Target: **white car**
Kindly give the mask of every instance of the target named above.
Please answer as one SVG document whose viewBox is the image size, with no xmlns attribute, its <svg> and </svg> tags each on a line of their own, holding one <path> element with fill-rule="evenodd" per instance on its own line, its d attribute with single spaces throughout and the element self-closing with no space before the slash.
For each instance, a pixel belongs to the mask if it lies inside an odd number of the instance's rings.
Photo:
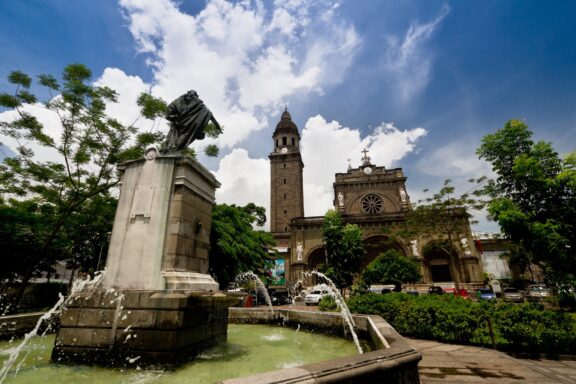
<svg viewBox="0 0 576 384">
<path fill-rule="evenodd" d="M 547 289 L 545 285 L 537 284 L 535 285 L 531 285 L 529 288 L 529 298 L 536 299 L 541 299 L 550 295 L 550 291 Z"/>
<path fill-rule="evenodd" d="M 319 289 L 315 288 L 310 292 L 306 295 L 304 300 L 306 305 L 318 305 L 318 304 L 322 297 L 323 297 L 330 294 L 328 290 L 324 289 Z"/>
</svg>

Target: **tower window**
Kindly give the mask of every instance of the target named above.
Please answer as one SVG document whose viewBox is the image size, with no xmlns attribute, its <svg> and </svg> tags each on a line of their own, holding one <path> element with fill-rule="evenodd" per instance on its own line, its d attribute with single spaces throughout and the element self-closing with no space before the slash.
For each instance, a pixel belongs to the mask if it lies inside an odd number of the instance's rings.
<svg viewBox="0 0 576 384">
<path fill-rule="evenodd" d="M 284 228 L 285 232 L 288 232 L 288 227 L 286 227 Z"/>
<path fill-rule="evenodd" d="M 283 179 L 283 183 L 286 184 L 286 179 Z"/>
<path fill-rule="evenodd" d="M 278 139 L 276 139 L 276 147 L 278 147 Z"/>
<path fill-rule="evenodd" d="M 285 216 L 288 212 L 287 210 L 284 210 L 284 211 Z"/>
<path fill-rule="evenodd" d="M 286 168 L 286 164 L 284 162 L 283 164 L 283 168 Z"/>
<path fill-rule="evenodd" d="M 287 195 L 285 192 L 284 194 L 284 199 L 288 198 L 287 197 Z"/>
<path fill-rule="evenodd" d="M 287 138 L 285 137 L 283 137 L 282 140 L 283 145 L 286 145 L 287 143 Z"/>
<path fill-rule="evenodd" d="M 291 142 L 292 140 L 292 146 L 295 146 L 295 138 L 292 138 Z"/>
</svg>

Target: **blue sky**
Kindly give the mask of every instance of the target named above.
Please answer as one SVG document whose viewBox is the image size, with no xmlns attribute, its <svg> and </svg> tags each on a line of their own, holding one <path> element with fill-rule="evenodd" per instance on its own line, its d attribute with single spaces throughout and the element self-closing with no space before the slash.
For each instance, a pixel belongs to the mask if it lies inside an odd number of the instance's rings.
<svg viewBox="0 0 576 384">
<path fill-rule="evenodd" d="M 576 126 L 576 2 L 504 1 L 479 0 L 461 1 L 294 0 L 275 1 L 142 1 L 36 0 L 16 1 L 0 0 L 0 91 L 10 91 L 5 75 L 15 68 L 33 75 L 44 73 L 59 74 L 67 63 L 82 62 L 93 70 L 94 80 L 120 91 L 121 104 L 109 112 L 128 122 L 134 119 L 134 96 L 146 90 L 169 101 L 189 89 L 195 89 L 225 127 L 225 133 L 217 142 L 223 150 L 217 159 L 201 159 L 223 183 L 216 197 L 222 202 L 243 204 L 252 200 L 267 207 L 269 196 L 269 169 L 267 157 L 272 148 L 271 135 L 285 104 L 302 132 L 302 149 L 305 165 L 305 214 L 320 215 L 331 205 L 333 173 L 345 171 L 350 158 L 352 166 L 359 166 L 362 148 L 368 148 L 376 165 L 404 168 L 412 201 L 419 199 L 423 188 L 435 189 L 448 177 L 457 184 L 490 172 L 490 168 L 473 154 L 483 136 L 501 127 L 508 118 L 525 119 L 537 139 L 551 141 L 559 154 L 575 150 Z M 163 123 L 141 122 L 140 130 L 167 129 Z M 495 225 L 483 223 L 477 230 L 495 230 Z M 10 141 L 0 138 L 9 147 Z"/>
</svg>

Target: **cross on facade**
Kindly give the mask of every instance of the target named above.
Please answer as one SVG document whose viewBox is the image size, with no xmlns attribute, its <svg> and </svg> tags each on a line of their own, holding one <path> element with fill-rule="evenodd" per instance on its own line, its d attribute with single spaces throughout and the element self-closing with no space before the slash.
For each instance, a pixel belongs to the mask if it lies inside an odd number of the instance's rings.
<svg viewBox="0 0 576 384">
<path fill-rule="evenodd" d="M 364 157 L 362 159 L 362 164 L 365 165 L 371 165 L 370 160 L 372 159 L 367 155 L 369 151 L 366 148 L 362 151 L 361 151 L 364 155 Z"/>
</svg>

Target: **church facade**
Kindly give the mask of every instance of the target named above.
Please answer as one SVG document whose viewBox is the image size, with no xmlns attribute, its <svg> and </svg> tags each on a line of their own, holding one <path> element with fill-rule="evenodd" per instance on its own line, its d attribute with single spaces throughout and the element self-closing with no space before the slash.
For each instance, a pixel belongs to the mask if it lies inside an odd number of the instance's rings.
<svg viewBox="0 0 576 384">
<path fill-rule="evenodd" d="M 407 213 L 413 208 L 406 190 L 406 177 L 401 168 L 388 169 L 371 163 L 368 151 L 364 150 L 360 167 L 354 168 L 350 165 L 346 173 L 336 173 L 333 185 L 334 193 L 333 208 L 339 212 L 345 223 L 357 224 L 361 228 L 367 255 L 361 263 L 363 269 L 381 253 L 392 248 L 417 261 L 420 266 L 423 285 L 439 284 L 450 285 L 455 279 L 453 275 L 458 274 L 457 278 L 461 285 L 473 287 L 482 283 L 482 265 L 479 253 L 475 248 L 468 219 L 463 216 L 461 236 L 453 241 L 457 253 L 451 257 L 440 251 L 439 244 L 447 239 L 438 236 L 416 239 L 405 239 L 394 235 L 405 222 Z M 304 211 L 303 176 L 304 166 L 300 152 L 300 133 L 289 112 L 285 109 L 273 134 L 273 150 L 269 156 L 271 169 L 270 230 L 276 240 L 279 257 L 277 261 L 285 275 L 283 283 L 289 286 L 305 277 L 306 272 L 321 267 L 326 259 L 322 235 L 323 217 L 305 217 Z"/>
</svg>

